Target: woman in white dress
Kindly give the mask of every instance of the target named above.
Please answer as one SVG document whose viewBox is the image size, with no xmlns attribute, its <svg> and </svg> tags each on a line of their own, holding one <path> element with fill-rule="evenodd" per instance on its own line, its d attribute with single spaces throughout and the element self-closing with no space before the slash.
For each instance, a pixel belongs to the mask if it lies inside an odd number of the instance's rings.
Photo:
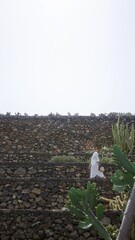
<svg viewBox="0 0 135 240">
<path fill-rule="evenodd" d="M 99 170 L 99 165 L 100 159 L 99 161 L 98 153 L 96 152 L 94 152 L 92 156 L 90 166 L 89 164 L 90 168 L 90 178 L 94 178 L 94 177 L 98 176 L 102 178 L 105 178 L 104 174 L 100 171 Z"/>
</svg>

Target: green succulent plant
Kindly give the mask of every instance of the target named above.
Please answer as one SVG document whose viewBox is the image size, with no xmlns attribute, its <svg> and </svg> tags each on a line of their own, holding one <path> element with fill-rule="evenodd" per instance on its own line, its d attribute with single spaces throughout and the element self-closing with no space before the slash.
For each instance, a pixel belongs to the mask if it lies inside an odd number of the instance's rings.
<svg viewBox="0 0 135 240">
<path fill-rule="evenodd" d="M 106 228 L 108 232 L 112 238 L 112 240 L 116 240 L 117 234 L 118 236 L 118 231 L 119 231 L 117 226 L 115 225 L 108 224 L 110 225 L 106 226 Z"/>
<path fill-rule="evenodd" d="M 86 189 L 76 189 L 73 187 L 71 187 L 68 193 L 68 201 L 66 205 L 66 206 L 69 210 L 71 214 L 81 219 L 78 226 L 79 227 L 83 229 L 86 229 L 92 227 L 90 226 L 94 226 L 94 227 L 105 240 L 111 240 L 111 238 L 108 233 L 106 229 L 100 221 L 103 218 L 104 208 L 102 204 L 98 204 L 98 201 L 99 197 L 98 192 L 96 188 L 96 184 L 94 183 L 88 182 L 87 185 Z"/>
<path fill-rule="evenodd" d="M 98 232 L 101 237 L 105 240 L 116 240 L 114 239 L 121 240 L 128 239 L 135 240 L 135 227 L 134 223 L 135 215 L 134 217 L 135 207 L 134 201 L 135 197 L 135 186 L 134 182 L 135 170 L 135 164 L 130 162 L 116 144 L 113 149 L 118 167 L 119 166 L 120 170 L 115 173 L 111 179 L 114 185 L 114 189 L 121 193 L 121 196 L 117 196 L 112 200 L 110 200 L 113 208 L 124 212 L 121 226 L 119 230 L 116 229 L 111 225 L 107 227 L 104 227 L 100 220 L 101 220 L 103 216 L 104 208 L 102 204 L 97 205 L 99 201 L 99 196 L 96 187 L 95 183 L 88 182 L 86 189 L 76 189 L 73 187 L 69 189 L 68 196 L 68 201 L 66 205 L 70 212 L 80 220 L 79 224 L 78 226 L 83 229 L 87 229 L 93 226 Z M 132 192 L 128 201 L 128 197 L 122 192 L 127 190 Z M 127 205 L 125 204 L 127 200 Z"/>
<path fill-rule="evenodd" d="M 125 171 L 117 170 L 113 175 L 111 178 L 111 182 L 113 183 L 113 190 L 117 192 L 121 192 L 120 193 L 124 191 L 129 191 L 129 192 L 131 191 L 134 184 L 133 175 L 130 173 Z"/>
<path fill-rule="evenodd" d="M 133 123 L 130 129 L 128 123 L 124 124 L 125 123 L 120 123 L 120 118 L 118 118 L 118 120 L 116 124 L 112 125 L 112 133 L 114 141 L 114 144 L 117 144 L 120 149 L 126 154 L 132 154 L 133 150 L 135 146 L 135 132 Z"/>
<path fill-rule="evenodd" d="M 130 194 L 130 198 L 129 198 L 124 212 L 122 221 L 121 225 L 117 238 L 117 240 L 130 239 L 132 240 L 135 239 L 135 229 L 134 224 L 135 214 L 135 205 L 134 201 L 135 197 L 135 185 L 134 181 L 135 173 L 135 164 L 130 162 L 126 157 L 122 151 L 121 151 L 117 145 L 115 145 L 114 148 L 114 152 L 116 159 L 117 163 L 121 170 L 120 172 L 115 173 L 115 175 L 112 179 L 113 182 L 116 190 L 120 190 L 121 192 L 121 188 L 124 188 L 124 185 L 130 189 L 127 189 L 131 192 Z"/>
<path fill-rule="evenodd" d="M 113 150 L 114 148 L 114 153 L 116 158 L 117 166 L 118 164 L 119 168 L 123 169 L 128 172 L 134 176 L 135 176 L 135 163 L 131 163 L 127 158 L 125 155 L 120 149 L 117 145 L 114 145 Z"/>
</svg>

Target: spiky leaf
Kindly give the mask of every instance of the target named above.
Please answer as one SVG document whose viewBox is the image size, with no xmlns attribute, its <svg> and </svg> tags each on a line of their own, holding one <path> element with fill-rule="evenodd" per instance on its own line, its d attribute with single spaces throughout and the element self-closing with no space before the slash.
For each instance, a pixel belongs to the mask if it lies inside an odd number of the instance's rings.
<svg viewBox="0 0 135 240">
<path fill-rule="evenodd" d="M 92 224 L 102 237 L 106 240 L 111 240 L 111 238 L 109 234 L 105 228 L 102 224 L 94 214 L 92 211 L 91 209 L 90 211 L 88 204 L 87 205 L 87 200 L 85 195 L 85 191 L 84 193 L 84 200 L 83 198 L 84 203 L 84 207 L 86 212 L 87 212 L 87 216 L 89 217 Z"/>
<path fill-rule="evenodd" d="M 128 172 L 129 172 L 133 175 L 135 175 L 135 168 L 133 166 L 122 152 L 117 145 L 114 145 L 113 150 L 114 148 L 114 154 L 115 154 L 118 165 L 123 168 Z"/>
<path fill-rule="evenodd" d="M 91 220 L 88 218 L 87 217 L 84 221 L 80 221 L 78 225 L 79 228 L 83 229 L 87 229 L 91 227 L 92 225 Z"/>
</svg>

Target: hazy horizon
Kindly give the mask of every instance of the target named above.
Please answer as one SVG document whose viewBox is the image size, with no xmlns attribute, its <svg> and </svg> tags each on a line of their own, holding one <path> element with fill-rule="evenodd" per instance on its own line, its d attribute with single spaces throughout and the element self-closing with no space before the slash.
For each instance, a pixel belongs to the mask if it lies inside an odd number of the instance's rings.
<svg viewBox="0 0 135 240">
<path fill-rule="evenodd" d="M 131 0 L 85 0 L 18 0 L 0 0 L 0 81 L 1 85 L 0 104 L 0 113 L 10 112 L 13 114 L 19 111 L 22 115 L 25 113 L 42 115 L 46 115 L 57 112 L 62 115 L 67 115 L 68 111 L 72 115 L 76 114 L 88 116 L 92 113 L 98 114 L 103 113 L 118 112 L 125 113 L 129 112 L 134 114 L 135 110 L 134 92 L 135 86 L 135 5 L 135 1 Z"/>
</svg>

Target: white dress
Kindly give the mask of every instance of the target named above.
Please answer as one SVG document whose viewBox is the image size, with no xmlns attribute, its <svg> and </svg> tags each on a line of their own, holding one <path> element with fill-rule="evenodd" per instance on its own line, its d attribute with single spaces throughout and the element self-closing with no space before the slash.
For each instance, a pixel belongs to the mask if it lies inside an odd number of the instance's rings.
<svg viewBox="0 0 135 240">
<path fill-rule="evenodd" d="M 102 178 L 105 178 L 104 174 L 100 171 L 99 171 L 98 167 L 99 169 L 99 165 L 98 164 L 100 160 L 99 161 L 98 153 L 96 152 L 94 152 L 91 159 L 91 165 L 90 174 L 90 178 L 94 178 L 94 177 L 98 176 Z"/>
</svg>

